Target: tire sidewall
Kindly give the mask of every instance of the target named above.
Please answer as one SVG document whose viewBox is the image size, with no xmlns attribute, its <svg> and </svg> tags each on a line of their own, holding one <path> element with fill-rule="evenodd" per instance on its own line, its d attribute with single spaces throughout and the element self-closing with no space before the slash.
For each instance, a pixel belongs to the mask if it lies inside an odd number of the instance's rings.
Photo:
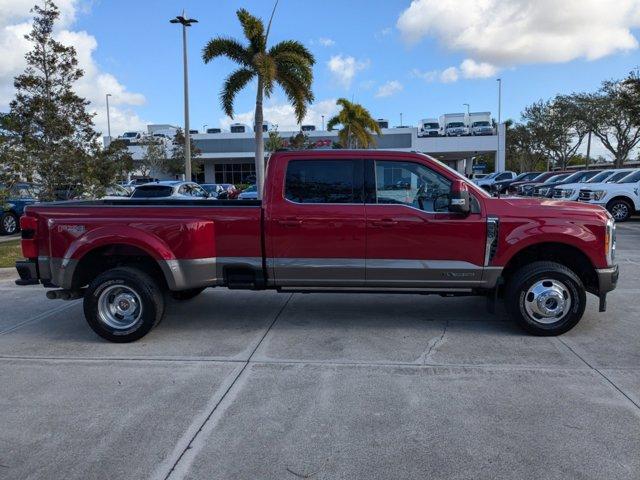
<svg viewBox="0 0 640 480">
<path fill-rule="evenodd" d="M 623 222 L 627 220 L 631 215 L 631 208 L 629 202 L 628 202 L 624 200 L 613 200 L 609 205 L 607 209 L 612 215 L 613 215 L 612 211 L 615 205 L 622 204 L 627 208 L 627 214 L 624 218 L 618 219 L 614 217 L 615 221 L 618 222 Z"/>
<path fill-rule="evenodd" d="M 4 234 L 5 235 L 9 235 L 17 233 L 19 231 L 19 227 L 18 220 L 17 216 L 11 212 L 3 212 L 3 213 L 0 217 L 0 233 Z M 13 217 L 15 224 L 16 225 L 14 230 L 12 231 L 7 231 L 4 226 L 4 222 L 6 217 Z"/>
<path fill-rule="evenodd" d="M 85 316 L 91 328 L 100 336 L 110 341 L 120 343 L 135 341 L 147 334 L 157 322 L 158 307 L 149 289 L 140 278 L 125 271 L 108 271 L 97 277 L 90 285 L 85 295 L 84 306 Z M 142 308 L 142 313 L 134 325 L 126 329 L 115 329 L 104 323 L 100 318 L 98 305 L 100 296 L 107 288 L 115 285 L 123 285 L 135 291 L 141 300 Z"/>
<path fill-rule="evenodd" d="M 575 326 L 581 318 L 584 312 L 586 305 L 586 295 L 584 290 L 574 279 L 560 271 L 549 271 L 545 272 L 534 273 L 526 278 L 517 288 L 516 292 L 515 305 L 520 323 L 528 330 L 533 333 L 540 335 L 557 335 L 566 332 Z M 571 305 L 570 310 L 561 320 L 554 323 L 544 324 L 537 321 L 527 313 L 524 304 L 525 296 L 530 287 L 538 281 L 548 279 L 561 281 L 567 288 L 571 297 Z"/>
</svg>

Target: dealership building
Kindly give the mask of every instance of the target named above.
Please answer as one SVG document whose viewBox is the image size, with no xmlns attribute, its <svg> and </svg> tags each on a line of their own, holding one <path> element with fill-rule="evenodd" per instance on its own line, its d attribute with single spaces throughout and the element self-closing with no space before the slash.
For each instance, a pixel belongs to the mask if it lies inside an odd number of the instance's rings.
<svg viewBox="0 0 640 480">
<path fill-rule="evenodd" d="M 477 155 L 488 154 L 495 155 L 497 172 L 505 169 L 505 131 L 503 123 L 493 135 L 450 137 L 439 136 L 419 137 L 417 127 L 382 128 L 382 135 L 375 137 L 377 149 L 420 152 L 430 155 L 462 173 L 471 173 L 473 160 Z M 254 134 L 248 126 L 232 132 L 222 132 L 217 129 L 209 129 L 209 133 L 191 133 L 191 138 L 200 152 L 199 158 L 203 163 L 204 168 L 198 181 L 209 183 L 244 183 L 245 178 L 255 173 L 254 158 Z M 337 141 L 337 131 L 312 130 L 305 132 L 311 142 L 319 148 L 331 148 L 332 143 Z M 177 127 L 169 125 L 148 125 L 147 130 L 150 135 L 166 135 L 168 139 L 174 135 Z M 132 145 L 129 148 L 135 160 L 143 159 L 144 146 Z M 300 132 L 284 131 L 278 133 L 285 141 Z M 160 178 L 168 178 L 156 172 L 150 172 L 153 177 Z"/>
</svg>

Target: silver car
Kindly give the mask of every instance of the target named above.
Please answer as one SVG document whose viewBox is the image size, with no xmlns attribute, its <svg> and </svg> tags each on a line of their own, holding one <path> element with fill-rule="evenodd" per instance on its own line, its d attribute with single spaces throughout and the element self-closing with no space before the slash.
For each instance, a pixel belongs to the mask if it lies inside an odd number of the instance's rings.
<svg viewBox="0 0 640 480">
<path fill-rule="evenodd" d="M 153 182 L 138 186 L 130 197 L 137 199 L 143 198 L 156 199 L 188 199 L 192 200 L 197 199 L 207 199 L 210 195 L 198 184 L 194 182 L 176 181 L 161 181 L 157 182 Z"/>
</svg>

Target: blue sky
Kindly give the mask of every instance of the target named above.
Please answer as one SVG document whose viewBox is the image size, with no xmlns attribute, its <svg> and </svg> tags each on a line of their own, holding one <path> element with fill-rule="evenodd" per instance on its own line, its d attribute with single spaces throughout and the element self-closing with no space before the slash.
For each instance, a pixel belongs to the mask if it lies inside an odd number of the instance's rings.
<svg viewBox="0 0 640 480">
<path fill-rule="evenodd" d="M 563 2 L 504 0 L 505 17 L 492 14 L 485 32 L 487 10 L 467 12 L 475 8 L 473 0 L 418 0 L 412 5 L 408 0 L 366 1 L 362 0 L 313 2 L 296 0 L 280 0 L 269 41 L 296 39 L 307 45 L 316 57 L 314 92 L 319 105 L 313 110 L 315 122 L 321 113 L 330 114 L 332 100 L 344 96 L 364 104 L 374 116 L 387 118 L 396 126 L 403 111 L 404 124 L 416 125 L 421 118 L 464 110 L 463 103 L 470 103 L 472 111 L 490 111 L 497 115 L 497 76 L 503 79 L 503 118 L 519 119 L 521 109 L 535 100 L 573 91 L 596 89 L 603 79 L 621 78 L 640 63 L 637 45 L 640 6 L 636 0 L 610 2 L 606 0 L 566 0 L 561 16 L 548 11 Z M 62 0 L 71 12 L 64 26 L 78 38 L 79 50 L 87 40 L 91 66 L 97 72 L 82 89 L 96 105 L 98 127 L 104 125 L 101 101 L 106 89 L 113 89 L 112 109 L 122 114 L 111 123 L 118 134 L 128 120 L 136 127 L 147 122 L 182 124 L 183 113 L 180 27 L 167 22 L 183 8 L 200 22 L 189 30 L 191 128 L 219 125 L 223 116 L 217 98 L 224 78 L 235 66 L 223 58 L 204 66 L 200 53 L 206 41 L 217 34 L 243 38 L 235 13 L 240 6 L 267 20 L 272 7 L 272 1 L 156 1 L 96 0 L 89 2 Z M 256 89 L 250 88 L 237 97 L 236 110 L 242 120 L 251 115 Z M 285 101 L 282 92 L 276 91 L 269 104 L 276 122 L 287 123 L 290 114 L 280 108 Z M 466 75 L 460 64 L 467 59 L 483 67 Z M 444 81 L 443 71 L 454 68 L 458 81 Z M 343 74 L 350 61 L 356 67 L 350 83 Z M 389 82 L 387 96 L 380 96 L 380 88 Z M 329 64 L 333 56 L 338 72 L 331 72 Z M 617 10 L 613 18 L 601 19 L 612 9 Z M 511 24 L 514 12 L 523 17 Z M 593 43 L 605 46 L 594 51 Z M 544 25 L 565 21 L 566 25 Z M 558 38 L 557 29 L 566 31 Z"/>
</svg>

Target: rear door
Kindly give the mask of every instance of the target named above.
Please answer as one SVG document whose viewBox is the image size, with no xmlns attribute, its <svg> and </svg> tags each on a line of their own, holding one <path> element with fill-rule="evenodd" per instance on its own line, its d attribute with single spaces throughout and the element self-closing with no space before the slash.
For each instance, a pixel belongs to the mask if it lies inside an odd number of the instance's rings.
<svg viewBox="0 0 640 480">
<path fill-rule="evenodd" d="M 337 155 L 336 158 L 308 159 L 289 157 L 278 167 L 280 172 L 273 172 L 275 183 L 270 185 L 271 191 L 266 237 L 269 244 L 271 273 L 276 285 L 286 287 L 338 287 L 363 286 L 365 282 L 365 247 L 366 229 L 363 185 L 364 177 L 362 160 Z"/>
<path fill-rule="evenodd" d="M 408 288 L 453 287 L 468 287 L 482 284 L 487 223 L 481 214 L 478 199 L 472 198 L 472 213 L 467 216 L 448 212 L 448 202 L 452 181 L 443 174 L 422 163 L 408 160 L 383 159 L 367 162 L 366 179 L 368 196 L 366 207 L 367 226 L 366 273 L 368 286 Z"/>
</svg>

